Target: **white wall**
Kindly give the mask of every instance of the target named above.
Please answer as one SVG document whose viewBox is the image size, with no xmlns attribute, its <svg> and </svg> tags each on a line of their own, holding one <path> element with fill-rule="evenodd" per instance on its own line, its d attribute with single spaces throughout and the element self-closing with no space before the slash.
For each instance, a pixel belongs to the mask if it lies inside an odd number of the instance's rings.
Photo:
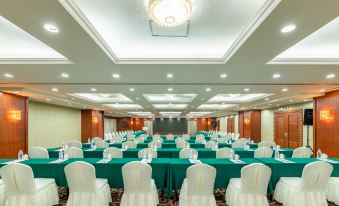
<svg viewBox="0 0 339 206">
<path fill-rule="evenodd" d="M 55 147 L 59 146 L 63 143 L 66 143 L 72 140 L 81 140 L 81 110 L 64 107 L 48 104 L 38 102 L 30 101 L 28 109 L 28 146 L 29 148 L 37 146 L 48 148 L 49 147 Z"/>
<path fill-rule="evenodd" d="M 227 129 L 227 117 L 220 117 L 220 131 L 225 131 L 226 133 Z"/>
<path fill-rule="evenodd" d="M 234 131 L 235 133 L 239 133 L 239 115 L 237 114 L 238 115 L 234 115 L 234 119 L 235 117 L 234 122 Z"/>
<path fill-rule="evenodd" d="M 274 141 L 274 112 L 278 111 L 278 108 L 275 108 L 271 109 L 261 110 L 261 136 L 262 140 L 265 140 Z M 302 109 L 312 109 L 313 107 L 313 102 L 308 102 L 304 103 L 289 105 L 289 110 Z M 313 149 L 313 126 L 309 126 L 309 133 L 310 145 Z M 303 145 L 305 146 L 307 142 L 307 126 L 303 126 Z"/>
</svg>

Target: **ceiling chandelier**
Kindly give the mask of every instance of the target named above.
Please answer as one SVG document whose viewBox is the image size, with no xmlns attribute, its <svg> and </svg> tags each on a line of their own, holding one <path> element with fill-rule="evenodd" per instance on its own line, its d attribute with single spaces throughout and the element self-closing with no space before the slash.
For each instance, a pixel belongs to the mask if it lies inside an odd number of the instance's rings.
<svg viewBox="0 0 339 206">
<path fill-rule="evenodd" d="M 149 0 L 149 15 L 152 20 L 158 24 L 162 26 L 173 27 L 182 24 L 188 20 L 190 16 L 192 8 L 192 4 L 191 0 Z"/>
</svg>

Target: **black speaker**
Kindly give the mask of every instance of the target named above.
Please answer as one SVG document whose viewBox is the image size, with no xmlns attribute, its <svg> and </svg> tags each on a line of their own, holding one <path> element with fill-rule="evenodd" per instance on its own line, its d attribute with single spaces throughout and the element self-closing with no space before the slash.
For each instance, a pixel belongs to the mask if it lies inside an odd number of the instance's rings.
<svg viewBox="0 0 339 206">
<path fill-rule="evenodd" d="M 313 109 L 304 109 L 304 125 L 313 125 Z"/>
</svg>

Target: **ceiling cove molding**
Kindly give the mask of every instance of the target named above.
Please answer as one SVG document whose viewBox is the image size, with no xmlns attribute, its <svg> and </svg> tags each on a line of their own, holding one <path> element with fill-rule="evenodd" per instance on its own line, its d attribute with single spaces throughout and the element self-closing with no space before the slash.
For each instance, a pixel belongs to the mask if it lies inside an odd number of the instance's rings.
<svg viewBox="0 0 339 206">
<path fill-rule="evenodd" d="M 0 58 L 0 64 L 73 64 L 73 62 L 67 59 L 62 58 L 58 59 L 60 58 Z"/>
<path fill-rule="evenodd" d="M 266 63 L 269 64 L 284 64 L 291 65 L 295 64 L 304 65 L 312 64 L 319 65 L 338 65 L 339 63 L 339 58 L 276 58 Z"/>
<path fill-rule="evenodd" d="M 253 19 L 253 20 L 244 31 L 237 39 L 230 48 L 226 52 L 223 58 L 179 58 L 163 59 L 159 58 L 155 59 L 142 58 L 138 59 L 128 58 L 118 58 L 116 54 L 112 50 L 92 24 L 90 22 L 85 15 L 77 5 L 74 0 L 58 0 L 62 5 L 82 27 L 90 36 L 96 43 L 106 54 L 115 64 L 225 64 L 233 55 L 252 34 L 257 28 L 275 8 L 282 0 L 267 0 L 265 4 L 261 8 Z"/>
</svg>

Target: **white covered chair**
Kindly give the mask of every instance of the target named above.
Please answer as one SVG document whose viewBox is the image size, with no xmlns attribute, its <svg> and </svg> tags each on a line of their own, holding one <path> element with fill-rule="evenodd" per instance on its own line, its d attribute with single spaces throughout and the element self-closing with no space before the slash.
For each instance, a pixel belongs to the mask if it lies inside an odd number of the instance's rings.
<svg viewBox="0 0 339 206">
<path fill-rule="evenodd" d="M 197 135 L 195 141 L 197 143 L 202 143 L 206 141 L 204 136 L 202 135 Z"/>
<path fill-rule="evenodd" d="M 149 148 L 145 148 L 141 150 L 138 152 L 138 158 L 144 158 L 146 156 L 148 158 L 150 154 L 152 158 L 157 158 L 157 152 L 154 150 Z"/>
<path fill-rule="evenodd" d="M 216 170 L 214 167 L 204 164 L 198 164 L 191 166 L 187 169 L 186 174 L 186 178 L 183 183 L 181 189 L 179 199 L 179 206 L 216 206 L 216 201 L 214 195 L 213 196 L 214 185 L 216 174 Z"/>
<path fill-rule="evenodd" d="M 127 139 L 128 141 L 132 141 L 135 140 L 135 135 L 127 135 Z"/>
<path fill-rule="evenodd" d="M 65 155 L 68 155 L 69 158 L 84 158 L 83 151 L 80 149 L 75 147 L 71 147 L 64 150 L 64 152 Z"/>
<path fill-rule="evenodd" d="M 152 167 L 147 164 L 138 161 L 134 161 L 124 165 L 122 168 L 122 173 L 124 185 L 124 193 L 121 200 L 120 205 L 123 206 L 136 206 L 134 205 L 143 206 L 156 206 L 159 202 L 157 190 L 156 186 L 152 177 Z"/>
<path fill-rule="evenodd" d="M 245 142 L 240 140 L 241 141 L 238 140 L 234 142 L 233 142 L 231 146 L 233 148 L 244 148 Z"/>
<path fill-rule="evenodd" d="M 166 135 L 166 140 L 174 140 L 174 135 L 173 134 L 170 134 Z"/>
<path fill-rule="evenodd" d="M 274 199 L 284 205 L 291 206 L 326 206 L 328 205 L 326 200 L 325 191 L 331 174 L 333 170 L 333 166 L 328 163 L 321 161 L 317 161 L 308 164 L 304 167 L 301 178 L 297 177 L 281 177 L 279 181 L 276 186 L 274 194 Z"/>
<path fill-rule="evenodd" d="M 68 143 L 67 146 L 70 147 L 82 148 L 82 143 L 79 141 L 72 141 Z"/>
<path fill-rule="evenodd" d="M 18 163 L 11 163 L 13 164 L 8 164 L 1 168 L 0 171 L 6 190 L 6 198 L 5 205 L 8 206 L 48 206 L 57 205 L 59 201 L 58 193 L 56 184 L 54 179 L 46 178 L 34 178 L 33 172 L 30 166 Z"/>
<path fill-rule="evenodd" d="M 127 142 L 123 142 L 122 145 L 123 148 L 126 148 L 126 144 L 128 148 L 137 148 L 137 144 L 133 141 L 125 141 Z"/>
<path fill-rule="evenodd" d="M 216 141 L 218 138 L 219 137 L 218 134 L 212 134 L 210 138 L 210 140 Z"/>
<path fill-rule="evenodd" d="M 100 137 L 93 137 L 92 140 L 92 142 L 96 143 L 94 142 L 102 140 L 104 140 Z"/>
<path fill-rule="evenodd" d="M 258 148 L 262 147 L 266 147 L 271 148 L 274 146 L 274 143 L 270 141 L 262 141 L 258 143 Z"/>
<path fill-rule="evenodd" d="M 189 148 L 190 147 L 190 143 L 186 141 L 180 141 L 176 143 L 176 148 Z"/>
<path fill-rule="evenodd" d="M 158 149 L 162 147 L 162 143 L 157 141 L 153 141 L 149 143 L 148 144 L 148 148 L 149 148 L 153 149 L 156 145 L 157 150 Z"/>
<path fill-rule="evenodd" d="M 220 149 L 216 152 L 216 158 L 221 158 L 219 159 L 225 158 L 230 159 L 228 158 L 232 157 L 230 156 L 235 154 L 234 150 L 230 148 L 225 147 Z"/>
<path fill-rule="evenodd" d="M 184 138 L 180 137 L 179 137 L 175 139 L 175 143 L 177 143 L 181 141 L 185 141 Z"/>
<path fill-rule="evenodd" d="M 193 157 L 193 155 L 197 155 L 198 158 L 198 151 L 194 149 L 190 148 L 185 148 L 187 149 L 182 149 L 179 153 L 179 158 L 191 158 L 191 154 Z"/>
<path fill-rule="evenodd" d="M 107 179 L 102 179 L 96 178 L 96 175 L 94 166 L 90 164 L 85 162 L 78 161 L 67 165 L 64 168 L 70 193 L 67 202 L 67 206 L 94 206 L 92 205 L 99 206 L 108 206 L 110 201 L 112 202 L 110 190 Z"/>
<path fill-rule="evenodd" d="M 293 150 L 292 158 L 310 158 L 312 154 L 312 152 L 310 148 L 304 147 L 300 147 Z"/>
<path fill-rule="evenodd" d="M 2 179 L 0 179 L 0 206 L 4 206 L 5 204 L 5 198 L 4 185 Z"/>
<path fill-rule="evenodd" d="M 140 137 L 135 138 L 135 141 L 139 143 L 144 143 L 145 138 L 142 136 L 138 136 Z"/>
<path fill-rule="evenodd" d="M 181 137 L 185 140 L 190 140 L 190 135 L 189 134 L 185 134 Z"/>
<path fill-rule="evenodd" d="M 109 141 L 112 143 L 122 143 L 122 138 L 118 136 L 114 137 Z"/>
<path fill-rule="evenodd" d="M 227 143 L 227 138 L 223 137 L 219 138 L 217 140 L 218 143 Z"/>
<path fill-rule="evenodd" d="M 227 205 L 232 206 L 246 206 L 250 205 L 255 206 L 269 206 L 268 201 L 266 196 L 268 185 L 270 179 L 271 173 L 271 169 L 267 166 L 261 163 L 254 163 L 241 168 L 241 178 L 231 178 L 227 188 L 225 197 Z"/>
<path fill-rule="evenodd" d="M 271 148 L 267 147 L 260 147 L 256 149 L 254 153 L 254 158 L 272 158 L 273 152 L 273 150 Z"/>
<path fill-rule="evenodd" d="M 205 148 L 215 148 L 217 144 L 218 145 L 219 144 L 215 141 L 209 141 L 205 144 Z"/>
<path fill-rule="evenodd" d="M 96 141 L 95 144 L 97 148 L 108 148 L 109 146 L 109 144 L 104 141 L 106 140 L 98 140 L 100 141 Z"/>
<path fill-rule="evenodd" d="M 157 138 L 153 138 L 152 141 L 155 142 L 160 142 L 162 144 L 164 140 L 162 139 L 164 138 L 158 137 Z"/>
<path fill-rule="evenodd" d="M 29 150 L 29 158 L 32 159 L 49 159 L 49 154 L 47 150 L 47 149 L 40 147 L 34 147 Z"/>
<path fill-rule="evenodd" d="M 105 149 L 106 151 L 107 156 L 109 154 L 110 154 L 112 158 L 123 158 L 123 154 L 121 150 L 118 148 L 114 147 L 110 147 Z"/>
<path fill-rule="evenodd" d="M 333 202 L 337 205 L 339 205 L 339 177 L 330 177 L 330 178 L 326 191 L 326 196 L 329 201 Z"/>
</svg>

